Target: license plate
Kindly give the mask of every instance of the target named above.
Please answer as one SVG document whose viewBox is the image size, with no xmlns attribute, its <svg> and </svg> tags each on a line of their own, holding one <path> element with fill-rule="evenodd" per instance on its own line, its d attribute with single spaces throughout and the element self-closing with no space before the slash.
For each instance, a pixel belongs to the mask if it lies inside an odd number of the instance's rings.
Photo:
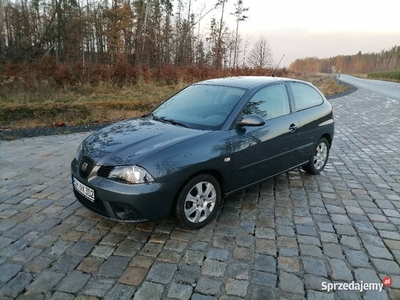
<svg viewBox="0 0 400 300">
<path fill-rule="evenodd" d="M 73 185 L 75 190 L 76 190 L 82 195 L 89 200 L 93 202 L 95 201 L 95 195 L 94 190 L 88 187 L 82 183 L 74 177 L 73 178 Z"/>
</svg>

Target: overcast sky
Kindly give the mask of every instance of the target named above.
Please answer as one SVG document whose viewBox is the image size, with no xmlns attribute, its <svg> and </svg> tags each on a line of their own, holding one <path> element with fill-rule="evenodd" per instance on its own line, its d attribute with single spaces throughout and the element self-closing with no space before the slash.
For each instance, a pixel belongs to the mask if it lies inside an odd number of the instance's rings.
<svg viewBox="0 0 400 300">
<path fill-rule="evenodd" d="M 371 52 L 379 52 L 384 49 L 389 49 L 396 45 L 400 46 L 400 29 L 399 0 L 383 0 L 377 1 L 357 0 L 243 0 L 244 6 L 249 7 L 248 18 L 245 22 L 241 22 L 239 30 L 242 37 L 250 36 L 253 43 L 261 35 L 267 37 L 273 52 L 276 64 L 285 53 L 282 65 L 287 66 L 297 58 L 313 56 L 321 58 L 339 55 L 348 55 L 355 54 L 359 51 L 364 53 Z M 234 31 L 235 23 L 234 17 L 229 14 L 235 10 L 233 4 L 238 0 L 228 0 L 226 12 L 226 20 L 229 27 Z M 217 1 L 203 0 L 198 0 L 198 4 L 205 3 L 208 8 Z M 211 14 L 219 19 L 218 10 Z"/>
</svg>

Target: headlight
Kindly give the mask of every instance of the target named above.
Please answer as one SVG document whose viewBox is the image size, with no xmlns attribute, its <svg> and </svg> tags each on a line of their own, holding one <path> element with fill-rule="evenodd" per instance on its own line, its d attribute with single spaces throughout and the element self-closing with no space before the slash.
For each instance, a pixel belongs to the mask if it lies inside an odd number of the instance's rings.
<svg viewBox="0 0 400 300">
<path fill-rule="evenodd" d="M 81 157 L 81 153 L 83 146 L 83 142 L 79 145 L 76 155 L 76 157 L 75 157 L 77 161 L 79 161 Z"/>
<path fill-rule="evenodd" d="M 144 183 L 153 182 L 154 180 L 152 176 L 143 168 L 136 165 L 132 165 L 134 166 L 120 166 L 114 167 L 114 168 L 110 173 L 108 177 L 110 179 L 115 179 L 123 181 L 127 183 L 133 184 Z"/>
</svg>

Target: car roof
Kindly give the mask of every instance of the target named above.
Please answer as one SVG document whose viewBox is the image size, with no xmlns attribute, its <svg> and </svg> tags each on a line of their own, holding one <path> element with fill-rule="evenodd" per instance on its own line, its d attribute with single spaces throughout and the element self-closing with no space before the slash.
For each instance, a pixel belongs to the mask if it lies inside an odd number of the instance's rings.
<svg viewBox="0 0 400 300">
<path fill-rule="evenodd" d="M 223 78 L 211 79 L 196 83 L 197 84 L 204 84 L 215 85 L 228 86 L 248 89 L 256 86 L 261 85 L 268 83 L 274 82 L 291 81 L 298 81 L 300 80 L 293 79 L 276 77 L 268 76 L 240 76 L 236 77 L 227 77 Z"/>
</svg>

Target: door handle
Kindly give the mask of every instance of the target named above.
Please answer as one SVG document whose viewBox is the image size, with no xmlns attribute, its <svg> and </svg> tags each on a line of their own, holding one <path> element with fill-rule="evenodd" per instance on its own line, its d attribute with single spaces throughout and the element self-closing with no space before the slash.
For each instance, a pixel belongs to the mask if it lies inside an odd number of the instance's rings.
<svg viewBox="0 0 400 300">
<path fill-rule="evenodd" d="M 298 127 L 297 125 L 293 124 L 291 124 L 289 128 L 289 131 L 294 132 L 295 132 Z"/>
</svg>

